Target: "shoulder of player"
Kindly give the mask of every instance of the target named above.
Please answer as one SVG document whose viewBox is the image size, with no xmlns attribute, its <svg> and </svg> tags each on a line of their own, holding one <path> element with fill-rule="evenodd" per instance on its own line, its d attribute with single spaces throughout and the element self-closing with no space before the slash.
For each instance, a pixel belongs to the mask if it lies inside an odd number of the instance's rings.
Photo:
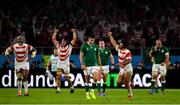
<svg viewBox="0 0 180 105">
<path fill-rule="evenodd" d="M 153 46 L 149 49 L 154 50 L 155 46 Z"/>
<path fill-rule="evenodd" d="M 73 46 L 70 42 L 70 44 L 68 44 L 68 48 L 69 47 L 73 48 L 74 44 Z"/>
<path fill-rule="evenodd" d="M 169 48 L 165 46 L 164 45 L 162 49 L 166 51 L 167 52 L 169 52 Z"/>
<path fill-rule="evenodd" d="M 87 46 L 89 44 L 85 43 L 81 45 L 81 48 Z"/>
<path fill-rule="evenodd" d="M 99 46 L 95 43 L 94 42 L 94 46 L 98 47 Z"/>
<path fill-rule="evenodd" d="M 58 58 L 58 56 L 55 56 L 53 53 L 50 57 L 51 59 L 54 58 Z"/>
<path fill-rule="evenodd" d="M 168 47 L 164 46 L 161 47 L 164 49 L 168 49 Z"/>
<path fill-rule="evenodd" d="M 109 48 L 104 48 L 105 51 L 111 52 Z"/>
<path fill-rule="evenodd" d="M 126 53 L 130 53 L 132 52 L 128 49 L 126 49 L 125 51 Z"/>
</svg>

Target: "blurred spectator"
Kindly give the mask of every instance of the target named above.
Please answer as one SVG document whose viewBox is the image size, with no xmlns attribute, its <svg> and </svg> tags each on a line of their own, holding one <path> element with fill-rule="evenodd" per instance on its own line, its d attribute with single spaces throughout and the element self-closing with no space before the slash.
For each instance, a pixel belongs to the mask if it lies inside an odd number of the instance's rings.
<svg viewBox="0 0 180 105">
<path fill-rule="evenodd" d="M 175 47 L 179 47 L 180 37 L 180 18 L 180 10 L 179 8 L 180 4 L 180 0 L 126 0 L 128 1 L 114 0 L 71 0 L 67 1 L 59 0 L 49 0 L 27 1 L 21 1 L 15 0 L 11 1 L 7 0 L 5 1 L 0 1 L 0 42 L 1 46 L 7 46 L 7 44 L 10 44 L 15 37 L 20 34 L 26 36 L 28 40 L 27 41 L 34 46 L 43 47 L 49 47 L 53 45 L 51 41 L 51 36 L 54 27 L 58 27 L 61 31 L 60 33 L 71 38 L 71 34 L 70 29 L 73 27 L 77 28 L 77 31 L 79 40 L 77 46 L 78 47 L 85 42 L 86 35 L 91 34 L 95 34 L 97 39 L 101 37 L 107 38 L 107 32 L 111 30 L 116 33 L 115 38 L 120 39 L 124 38 L 130 42 L 130 48 L 141 48 L 148 47 L 152 46 L 154 41 L 158 38 L 162 39 L 166 43 L 168 47 L 174 48 Z M 2 40 L 8 40 L 6 42 Z"/>
<path fill-rule="evenodd" d="M 142 60 L 140 60 L 136 68 L 136 69 L 143 70 L 145 67 L 144 61 Z"/>
<path fill-rule="evenodd" d="M 174 68 L 178 70 L 180 70 L 180 62 L 176 61 L 174 64 Z"/>
</svg>

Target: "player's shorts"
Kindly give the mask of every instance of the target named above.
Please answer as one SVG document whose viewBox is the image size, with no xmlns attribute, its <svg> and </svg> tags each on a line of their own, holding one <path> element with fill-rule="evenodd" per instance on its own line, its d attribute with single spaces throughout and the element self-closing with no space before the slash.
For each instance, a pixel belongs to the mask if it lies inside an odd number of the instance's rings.
<svg viewBox="0 0 180 105">
<path fill-rule="evenodd" d="M 88 69 L 86 70 L 84 70 L 84 75 L 88 75 L 93 74 L 97 72 L 99 72 L 97 71 L 101 68 L 98 66 L 91 66 L 86 68 Z"/>
<path fill-rule="evenodd" d="M 57 69 L 62 69 L 64 73 L 70 73 L 70 66 L 69 62 L 66 62 L 58 60 Z"/>
<path fill-rule="evenodd" d="M 109 72 L 109 65 L 105 65 L 103 66 L 102 67 L 102 73 L 104 74 L 108 74 Z"/>
<path fill-rule="evenodd" d="M 153 64 L 152 71 L 153 72 L 155 72 L 160 73 L 160 74 L 165 76 L 167 72 L 166 64 L 164 62 L 163 65 L 159 64 Z"/>
<path fill-rule="evenodd" d="M 130 73 L 132 77 L 133 73 L 133 68 L 130 62 L 129 64 L 127 64 L 124 68 L 120 68 L 119 74 L 125 74 Z"/>
<path fill-rule="evenodd" d="M 15 71 L 18 72 L 22 70 L 23 69 L 29 70 L 29 62 L 15 62 Z"/>
</svg>

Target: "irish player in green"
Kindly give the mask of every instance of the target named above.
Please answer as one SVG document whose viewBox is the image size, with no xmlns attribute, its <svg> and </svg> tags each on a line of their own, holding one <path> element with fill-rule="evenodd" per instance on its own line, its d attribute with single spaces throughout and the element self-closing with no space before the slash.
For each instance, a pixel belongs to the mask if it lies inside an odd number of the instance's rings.
<svg viewBox="0 0 180 105">
<path fill-rule="evenodd" d="M 152 47 L 149 54 L 151 58 L 151 60 L 153 63 L 152 69 L 152 73 L 151 88 L 150 93 L 153 94 L 156 92 L 155 85 L 155 84 L 158 84 L 154 82 L 157 82 L 158 75 L 160 74 L 161 87 L 161 93 L 164 94 L 165 82 L 166 82 L 165 78 L 167 70 L 168 65 L 170 64 L 169 59 L 169 51 L 167 47 L 162 45 L 162 42 L 160 40 L 156 40 L 156 45 Z"/>
<path fill-rule="evenodd" d="M 98 45 L 94 43 L 95 41 L 95 36 L 93 35 L 89 35 L 88 38 L 87 43 L 86 43 L 81 46 L 80 53 L 80 58 L 81 68 L 84 72 L 85 77 L 85 81 L 86 97 L 87 99 L 91 99 L 91 97 L 94 99 L 96 99 L 96 97 L 94 93 L 94 90 L 96 86 L 97 78 L 97 74 L 98 70 L 102 67 L 98 67 L 102 65 L 101 64 L 100 58 Z M 90 92 L 89 91 L 90 75 L 91 73 L 93 77 L 93 79 L 92 88 Z"/>
<path fill-rule="evenodd" d="M 102 40 L 99 40 L 99 50 L 101 61 L 102 66 L 102 70 L 103 71 L 99 70 L 98 75 L 97 88 L 98 86 L 98 96 L 103 96 L 107 95 L 105 93 L 106 85 L 106 81 L 109 70 L 109 67 L 108 60 L 110 59 L 111 64 L 111 68 L 110 69 L 113 70 L 114 68 L 114 59 L 112 54 L 110 50 L 106 48 L 105 49 L 105 44 L 104 40 L 100 39 Z M 101 90 L 101 76 L 103 76 L 103 90 L 101 94 L 100 88 Z"/>
</svg>

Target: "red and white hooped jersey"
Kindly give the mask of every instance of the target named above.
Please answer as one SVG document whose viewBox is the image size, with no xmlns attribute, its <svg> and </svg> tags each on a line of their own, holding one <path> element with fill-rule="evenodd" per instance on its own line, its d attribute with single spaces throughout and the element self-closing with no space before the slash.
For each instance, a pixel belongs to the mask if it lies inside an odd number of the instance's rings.
<svg viewBox="0 0 180 105">
<path fill-rule="evenodd" d="M 58 54 L 60 61 L 65 61 L 69 62 L 70 57 L 72 50 L 72 45 L 68 44 L 67 46 L 63 47 L 58 44 L 57 46 L 58 50 Z"/>
<path fill-rule="evenodd" d="M 117 44 L 116 49 L 118 52 L 118 60 L 120 63 L 123 62 L 128 59 L 132 59 L 132 55 L 130 51 L 131 50 L 125 49 L 126 50 L 121 50 Z"/>
<path fill-rule="evenodd" d="M 10 51 L 13 51 L 14 53 L 15 58 L 15 62 L 24 62 L 28 60 L 28 57 L 29 51 L 32 51 L 33 47 L 30 45 L 23 43 L 23 45 L 15 44 L 14 45 L 10 47 Z"/>
</svg>

